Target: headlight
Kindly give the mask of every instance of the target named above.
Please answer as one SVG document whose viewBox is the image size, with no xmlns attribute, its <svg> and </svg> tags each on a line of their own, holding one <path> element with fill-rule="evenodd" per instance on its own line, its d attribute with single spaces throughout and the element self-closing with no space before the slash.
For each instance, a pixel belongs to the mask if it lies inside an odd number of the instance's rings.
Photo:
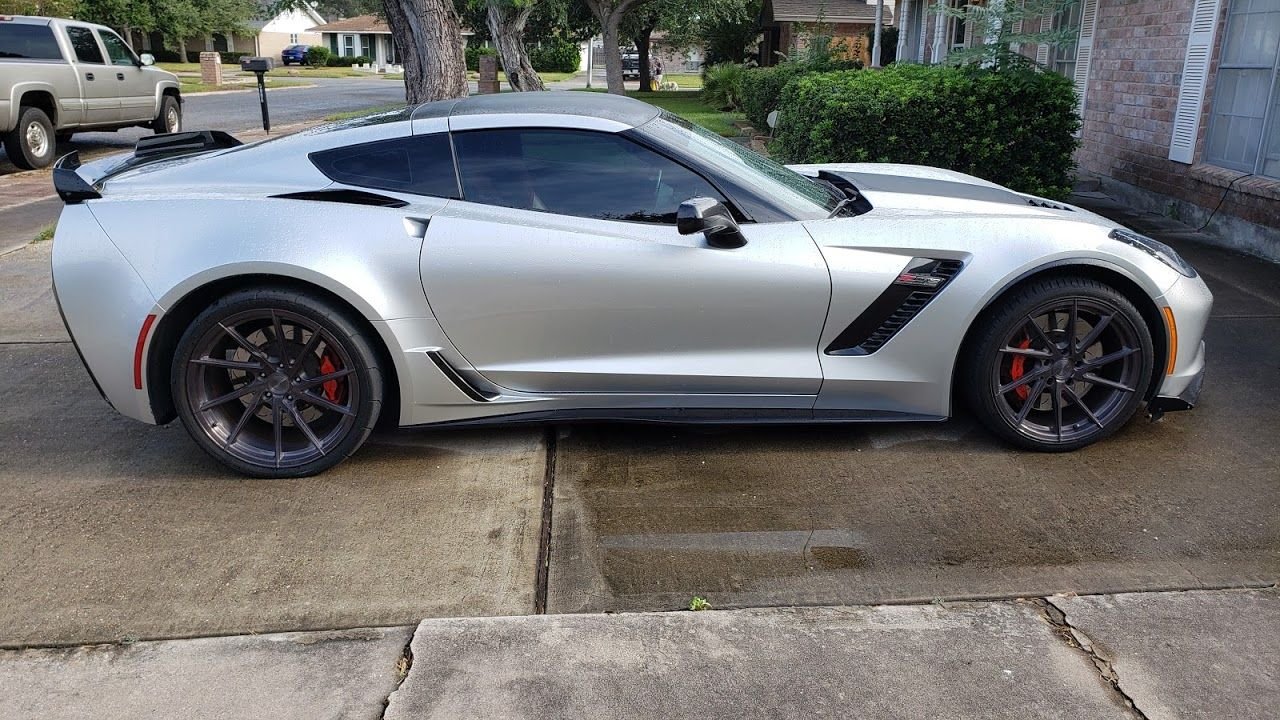
<svg viewBox="0 0 1280 720">
<path fill-rule="evenodd" d="M 1171 247 L 1152 238 L 1124 228 L 1118 228 L 1110 231 L 1109 238 L 1123 242 L 1141 250 L 1156 258 L 1181 274 L 1189 278 L 1196 277 L 1197 273 L 1193 267 L 1188 263 Z"/>
</svg>

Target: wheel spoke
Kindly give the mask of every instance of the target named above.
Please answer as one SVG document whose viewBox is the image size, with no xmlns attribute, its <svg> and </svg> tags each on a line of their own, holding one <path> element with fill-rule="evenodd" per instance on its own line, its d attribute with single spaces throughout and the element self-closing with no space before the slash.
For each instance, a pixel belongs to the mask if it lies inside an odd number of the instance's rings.
<svg viewBox="0 0 1280 720">
<path fill-rule="evenodd" d="M 194 359 L 190 361 L 192 364 L 253 372 L 262 370 L 262 364 L 259 362 L 228 360 L 210 357 L 206 356 L 201 358 Z"/>
<path fill-rule="evenodd" d="M 347 376 L 354 371 L 349 368 L 344 368 L 330 373 L 297 381 L 294 386 L 294 389 L 303 390 Z"/>
<path fill-rule="evenodd" d="M 1082 374 L 1081 379 L 1094 384 L 1109 387 L 1126 392 L 1134 392 L 1135 388 L 1127 386 L 1122 383 L 1103 377 L 1091 372 Z"/>
<path fill-rule="evenodd" d="M 1096 342 L 1110 322 L 1115 317 L 1114 313 L 1101 316 L 1097 322 L 1081 342 L 1076 352 L 1083 353 Z"/>
<path fill-rule="evenodd" d="M 1038 402 L 1047 384 L 1047 380 L 1042 378 L 1036 382 L 1018 413 L 1015 419 L 1015 425 L 1020 425 L 1026 418 L 1029 413 Z"/>
<path fill-rule="evenodd" d="M 236 399 L 244 395 L 262 388 L 262 383 L 253 382 L 255 383 L 247 383 L 228 393 L 201 403 L 198 409 L 204 411 L 217 406 Z"/>
<path fill-rule="evenodd" d="M 1032 348 L 1010 347 L 1001 348 L 999 352 L 1003 353 L 1026 356 L 1035 358 L 1046 359 L 1052 359 L 1054 356 L 1050 353 L 1045 351 Z"/>
<path fill-rule="evenodd" d="M 321 333 L 317 330 L 312 332 L 312 336 L 297 357 L 296 365 L 292 379 L 296 381 L 304 370 L 304 359 L 312 354 L 318 346 L 321 339 Z"/>
<path fill-rule="evenodd" d="M 259 348 L 255 345 L 249 342 L 246 338 L 233 328 L 220 323 L 220 327 L 239 344 L 253 356 L 265 363 L 269 363 L 269 357 Z"/>
<path fill-rule="evenodd" d="M 348 408 L 332 402 L 325 398 L 303 390 L 301 394 L 305 402 L 346 416 L 351 416 L 356 415 L 354 411 Z"/>
<path fill-rule="evenodd" d="M 228 445 L 234 444 L 251 417 L 255 416 L 261 404 L 263 398 L 262 394 L 258 394 L 246 408 L 226 439 Z"/>
<path fill-rule="evenodd" d="M 1120 349 L 1107 354 L 1091 361 L 1087 361 L 1080 366 L 1082 370 L 1091 371 L 1103 367 L 1138 352 L 1137 348 L 1124 347 Z"/>
<path fill-rule="evenodd" d="M 1029 316 L 1025 319 L 1025 324 L 1033 330 L 1033 334 L 1055 357 L 1059 352 L 1058 346 L 1049 337 L 1033 318 Z"/>
<path fill-rule="evenodd" d="M 275 310 L 271 311 L 273 330 L 277 342 L 279 355 L 278 360 L 281 365 L 286 364 L 289 359 L 287 356 L 287 351 L 282 324 L 278 314 Z"/>
<path fill-rule="evenodd" d="M 1050 373 L 1053 367 L 1046 365 L 1023 375 L 1019 378 L 1007 384 L 1000 387 L 997 392 L 998 395 L 1003 395 L 1032 381 L 1037 380 Z"/>
<path fill-rule="evenodd" d="M 299 428 L 320 453 L 323 456 L 325 452 L 321 442 L 317 437 L 309 426 L 305 421 L 294 403 L 288 403 L 287 408 L 295 426 Z"/>
<path fill-rule="evenodd" d="M 1071 386 L 1067 384 L 1062 385 L 1063 390 L 1067 395 L 1100 429 L 1104 429 L 1104 425 L 1084 402 Z"/>
<path fill-rule="evenodd" d="M 281 410 L 281 400 L 278 398 L 274 398 L 272 404 L 272 417 L 274 436 L 275 460 L 276 467 L 279 468 L 283 455 L 283 418 Z"/>
<path fill-rule="evenodd" d="M 1058 441 L 1062 440 L 1063 419 L 1062 418 L 1063 405 L 1062 390 L 1062 383 L 1056 380 L 1051 394 L 1053 411 L 1055 416 L 1055 429 Z"/>
<path fill-rule="evenodd" d="M 1068 325 L 1066 329 L 1066 336 L 1068 343 L 1068 349 L 1071 354 L 1075 354 L 1075 340 L 1079 314 L 1078 307 L 1078 299 L 1073 298 L 1071 308 L 1069 314 Z"/>
</svg>

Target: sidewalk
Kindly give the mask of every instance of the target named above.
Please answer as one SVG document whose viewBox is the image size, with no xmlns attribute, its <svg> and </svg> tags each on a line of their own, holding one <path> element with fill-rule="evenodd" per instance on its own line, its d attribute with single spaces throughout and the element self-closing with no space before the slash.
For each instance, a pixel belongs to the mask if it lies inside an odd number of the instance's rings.
<svg viewBox="0 0 1280 720">
<path fill-rule="evenodd" d="M 982 603 L 448 619 L 425 620 L 417 627 L 214 638 L 0 652 L 0 716 L 11 719 L 185 717 L 194 718 L 652 718 L 700 720 L 706 718 L 1273 718 L 1280 703 L 1280 592 L 1273 588 L 1040 598 Z"/>
</svg>

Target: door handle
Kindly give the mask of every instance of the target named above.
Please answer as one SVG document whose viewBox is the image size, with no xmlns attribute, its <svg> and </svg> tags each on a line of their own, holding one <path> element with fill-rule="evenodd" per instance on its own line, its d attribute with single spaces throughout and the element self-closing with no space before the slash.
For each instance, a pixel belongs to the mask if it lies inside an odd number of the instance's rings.
<svg viewBox="0 0 1280 720">
<path fill-rule="evenodd" d="M 118 80 L 123 81 L 125 78 L 123 73 L 117 73 L 117 75 L 116 76 Z"/>
<path fill-rule="evenodd" d="M 86 73 L 85 78 L 89 81 L 93 81 L 95 78 L 93 73 Z"/>
</svg>

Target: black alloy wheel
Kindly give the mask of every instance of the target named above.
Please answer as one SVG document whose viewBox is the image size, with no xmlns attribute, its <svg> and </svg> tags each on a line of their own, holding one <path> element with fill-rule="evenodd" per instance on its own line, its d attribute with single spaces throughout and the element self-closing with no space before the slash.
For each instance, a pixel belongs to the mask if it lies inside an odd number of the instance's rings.
<svg viewBox="0 0 1280 720">
<path fill-rule="evenodd" d="M 1064 451 L 1080 448 L 1110 435 L 1126 423 L 1138 408 L 1152 375 L 1153 345 L 1146 323 L 1131 302 L 1115 289 L 1087 278 L 1059 278 L 1034 283 L 999 304 L 971 342 L 961 389 L 980 419 L 998 435 L 1022 447 L 1044 451 Z"/>
<path fill-rule="evenodd" d="M 341 462 L 363 443 L 377 419 L 381 405 L 382 381 L 376 354 L 360 329 L 327 301 L 311 295 L 281 290 L 257 290 L 236 292 L 212 305 L 191 324 L 180 343 L 172 366 L 171 383 L 178 412 L 191 436 L 212 456 L 241 473 L 261 477 L 295 477 L 315 474 Z"/>
</svg>

